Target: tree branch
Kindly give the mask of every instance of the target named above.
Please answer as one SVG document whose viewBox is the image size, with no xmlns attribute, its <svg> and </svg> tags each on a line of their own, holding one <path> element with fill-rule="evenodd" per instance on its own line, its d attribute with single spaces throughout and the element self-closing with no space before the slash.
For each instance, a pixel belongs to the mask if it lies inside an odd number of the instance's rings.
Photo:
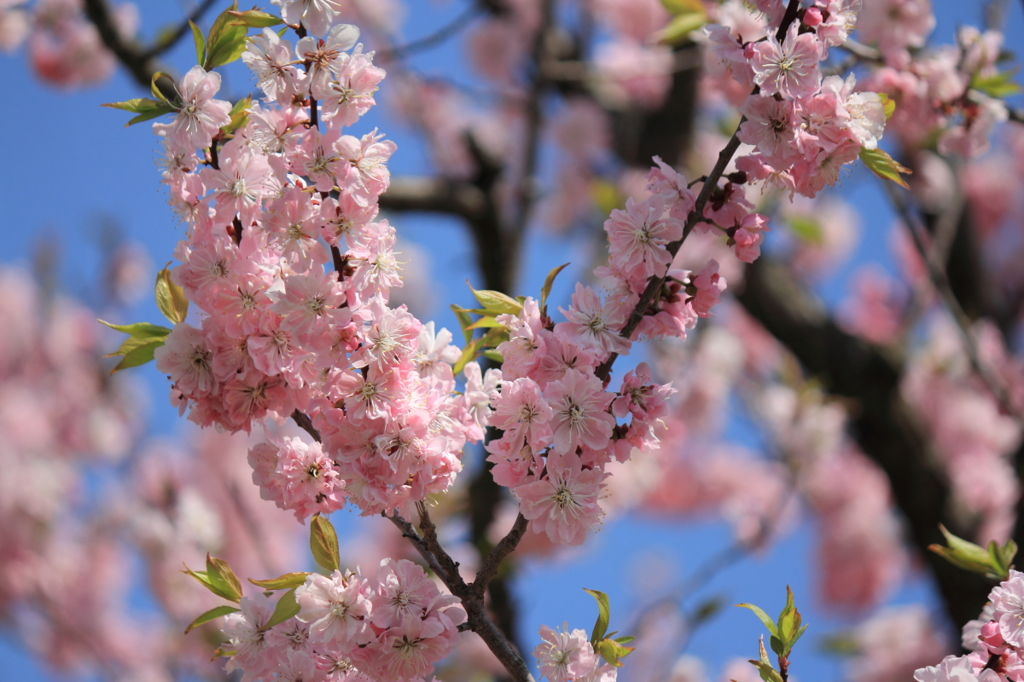
<svg viewBox="0 0 1024 682">
<path fill-rule="evenodd" d="M 466 8 L 447 24 L 428 35 L 403 44 L 375 51 L 377 55 L 383 61 L 402 59 L 416 52 L 423 51 L 434 47 L 453 37 L 465 28 L 478 16 L 483 12 L 483 8 L 473 0 Z"/>
<path fill-rule="evenodd" d="M 202 17 L 218 0 L 203 0 L 183 22 L 169 35 L 152 46 L 141 54 L 142 59 L 152 59 L 160 55 L 173 48 L 190 30 L 189 22 L 198 23 Z"/>
<path fill-rule="evenodd" d="M 831 393 L 849 398 L 854 406 L 849 431 L 862 450 L 886 472 L 896 503 L 907 522 L 910 539 L 932 571 L 950 617 L 958 626 L 976 617 L 987 598 L 990 585 L 979 576 L 963 572 L 927 550 L 928 545 L 944 543 L 937 523 L 943 523 L 956 534 L 965 537 L 972 535 L 948 510 L 951 494 L 948 480 L 937 468 L 938 458 L 929 445 L 929 439 L 899 392 L 904 359 L 842 331 L 786 268 L 765 255 L 746 268 L 745 287 L 737 299 L 758 321 L 798 358 L 809 373 L 817 376 Z"/>
<path fill-rule="evenodd" d="M 155 74 L 165 70 L 156 63 L 153 56 L 132 41 L 126 40 L 118 30 L 105 0 L 84 0 L 86 14 L 95 26 L 105 46 L 112 52 L 140 86 L 149 90 Z M 167 100 L 174 101 L 178 95 L 173 81 L 167 76 L 156 81 L 156 86 Z"/>
</svg>

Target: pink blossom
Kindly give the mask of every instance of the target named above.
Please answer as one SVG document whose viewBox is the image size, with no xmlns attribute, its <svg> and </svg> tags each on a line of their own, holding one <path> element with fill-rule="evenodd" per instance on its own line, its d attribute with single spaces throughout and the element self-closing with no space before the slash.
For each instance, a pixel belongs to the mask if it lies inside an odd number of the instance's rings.
<svg viewBox="0 0 1024 682">
<path fill-rule="evenodd" d="M 581 370 L 569 369 L 561 380 L 551 382 L 545 389 L 545 397 L 553 411 L 552 424 L 554 448 L 559 452 L 572 453 L 581 444 L 597 450 L 605 449 L 616 421 L 606 410 L 614 396 L 604 390 L 599 379 L 592 374 L 584 374 Z"/>
<path fill-rule="evenodd" d="M 755 73 L 754 82 L 761 87 L 762 94 L 769 95 L 780 94 L 786 98 L 796 98 L 809 96 L 818 90 L 822 76 L 817 66 L 822 56 L 822 46 L 814 33 L 798 34 L 799 26 L 794 22 L 781 44 L 774 35 L 770 35 L 766 41 L 753 44 L 748 48 L 751 54 L 750 63 Z"/>
<path fill-rule="evenodd" d="M 305 583 L 296 589 L 295 598 L 301 609 L 296 617 L 301 621 L 310 624 L 310 636 L 313 641 L 333 642 L 352 648 L 359 644 L 364 644 L 372 639 L 373 633 L 368 622 L 372 611 L 371 595 L 372 588 L 366 579 L 357 574 L 335 570 L 331 576 L 314 574 L 307 576 Z"/>
<path fill-rule="evenodd" d="M 180 108 L 176 117 L 170 124 L 154 124 L 156 130 L 166 130 L 179 146 L 204 149 L 210 146 L 212 139 L 219 129 L 230 121 L 231 103 L 213 99 L 221 84 L 221 76 L 215 72 L 207 72 L 199 65 L 192 67 L 177 85 L 180 98 Z"/>
<path fill-rule="evenodd" d="M 587 532 L 594 529 L 604 514 L 598 502 L 606 473 L 596 469 L 583 469 L 581 459 L 573 453 L 564 454 L 552 453 L 547 460 L 547 468 L 544 478 L 522 484 L 513 490 L 520 502 L 521 513 L 530 521 L 530 529 L 536 533 L 546 533 L 552 542 L 560 544 L 579 545 L 585 540 Z"/>
<path fill-rule="evenodd" d="M 584 630 L 576 629 L 571 632 L 554 630 L 546 625 L 541 625 L 540 632 L 542 642 L 534 649 L 533 654 L 538 660 L 541 674 L 551 682 L 568 682 L 582 679 L 597 667 L 599 660 L 593 649 Z"/>
<path fill-rule="evenodd" d="M 617 334 L 626 321 L 626 310 L 621 306 L 610 303 L 602 304 L 594 290 L 577 282 L 575 293 L 572 297 L 572 305 L 569 310 L 559 309 L 567 318 L 566 322 L 558 323 L 555 327 L 555 334 L 569 342 L 577 343 L 582 348 L 600 353 L 617 353 L 628 356 L 630 341 Z"/>
</svg>

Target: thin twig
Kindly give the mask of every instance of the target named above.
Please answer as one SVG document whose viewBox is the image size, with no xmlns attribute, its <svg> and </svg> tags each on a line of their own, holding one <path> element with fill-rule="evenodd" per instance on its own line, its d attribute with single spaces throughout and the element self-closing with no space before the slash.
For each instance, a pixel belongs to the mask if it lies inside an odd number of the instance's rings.
<svg viewBox="0 0 1024 682">
<path fill-rule="evenodd" d="M 291 417 L 296 424 L 310 435 L 316 442 L 321 443 L 322 441 L 320 434 L 313 424 L 309 416 L 297 409 L 295 409 L 291 415 Z"/>
<path fill-rule="evenodd" d="M 975 337 L 971 327 L 971 320 L 963 310 L 950 285 L 944 265 L 940 262 L 935 252 L 926 242 L 927 237 L 925 229 L 916 213 L 912 211 L 906 196 L 890 182 L 881 180 L 890 200 L 908 231 L 918 253 L 925 265 L 930 281 L 956 324 L 960 333 L 965 352 L 973 369 L 1005 412 L 1013 416 L 1020 424 L 1024 424 L 1024 418 L 1019 407 L 1013 400 L 1005 383 L 998 377 L 982 362 Z"/>
<path fill-rule="evenodd" d="M 432 48 L 455 36 L 470 24 L 481 13 L 482 9 L 476 2 L 471 2 L 467 7 L 447 24 L 439 28 L 435 32 L 401 45 L 381 49 L 376 51 L 376 55 L 383 61 L 389 61 L 397 59 L 402 59 L 414 53 Z"/>
<path fill-rule="evenodd" d="M 198 23 L 202 17 L 217 0 L 203 0 L 183 22 L 171 34 L 143 52 L 140 57 L 147 60 L 154 58 L 173 48 L 181 38 L 185 36 L 190 30 L 189 22 Z"/>
<path fill-rule="evenodd" d="M 528 528 L 528 522 L 521 512 L 517 517 L 511 531 L 490 551 L 471 586 L 476 592 L 482 596 L 490 582 L 496 574 L 503 560 L 514 551 Z"/>
<path fill-rule="evenodd" d="M 84 0 L 85 13 L 96 28 L 105 47 L 113 53 L 140 86 L 149 89 L 155 73 L 165 71 L 136 44 L 122 36 L 118 29 L 105 0 Z M 170 77 L 157 79 L 156 85 L 165 98 L 174 102 L 178 95 L 174 83 Z"/>
</svg>

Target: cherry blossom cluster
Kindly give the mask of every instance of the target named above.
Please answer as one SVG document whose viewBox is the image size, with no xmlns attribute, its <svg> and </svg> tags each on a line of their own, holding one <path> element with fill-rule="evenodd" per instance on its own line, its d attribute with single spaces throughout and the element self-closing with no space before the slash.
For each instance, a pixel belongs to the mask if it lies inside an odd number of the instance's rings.
<svg viewBox="0 0 1024 682">
<path fill-rule="evenodd" d="M 724 25 L 708 25 L 704 30 L 713 52 L 740 86 L 752 91 L 738 109 L 745 116 L 737 134 L 740 140 L 756 149 L 736 159 L 736 168 L 746 176 L 742 179 L 810 197 L 837 182 L 842 167 L 857 160 L 862 149 L 875 150 L 885 125 L 885 107 L 877 93 L 855 91 L 855 77 L 823 76 L 819 66 L 830 48 L 843 44 L 852 31 L 862 4 L 861 0 L 821 0 L 800 8 L 782 35 L 778 31 L 789 4 L 780 0 L 759 0 L 754 3 L 767 21 L 765 25 L 734 13 L 721 17 L 727 20 Z M 740 192 L 732 192 L 727 184 L 721 197 L 715 198 L 705 216 L 725 228 L 744 228 L 750 207 Z"/>
<path fill-rule="evenodd" d="M 255 448 L 249 456 L 264 496 L 302 517 L 339 508 L 350 500 L 368 514 L 395 510 L 448 487 L 461 468 L 461 451 L 467 440 L 481 440 L 483 423 L 468 394 L 456 395 L 451 363 L 460 356 L 447 331 L 423 324 L 403 307 L 388 307 L 389 290 L 402 284 L 393 227 L 378 218 L 377 199 L 390 183 L 386 162 L 396 146 L 374 131 L 358 137 L 341 133 L 374 104 L 373 94 L 384 73 L 356 43 L 359 31 L 350 25 L 329 26 L 325 39 L 303 36 L 294 47 L 270 29 L 251 39 L 241 59 L 252 69 L 267 100 L 232 113 L 230 103 L 214 99 L 221 77 L 196 66 L 181 79 L 179 111 L 172 121 L 153 126 L 164 139 L 171 203 L 189 224 L 187 239 L 179 243 L 173 278 L 203 313 L 200 326 L 179 323 L 156 354 L 157 366 L 173 380 L 173 399 L 198 424 L 243 431 L 266 419 L 285 420 L 297 410 L 310 417 L 324 445 L 289 438 Z M 300 18 L 312 30 L 329 21 L 309 9 Z"/>
<path fill-rule="evenodd" d="M 986 92 L 985 82 L 999 79 L 998 61 L 1003 48 L 1003 34 L 996 30 L 980 31 L 971 25 L 959 28 L 956 45 L 946 45 L 912 54 L 903 49 L 893 51 L 884 40 L 889 33 L 879 37 L 884 64 L 870 73 L 865 86 L 887 95 L 899 104 L 889 125 L 903 144 L 912 148 L 927 144 L 930 137 L 938 133 L 938 151 L 942 154 L 955 154 L 968 159 L 978 156 L 989 149 L 991 137 L 996 125 L 1008 119 L 1009 112 L 1004 101 Z M 921 24 L 920 33 L 926 36 L 931 30 L 934 19 L 928 11 L 932 23 Z M 902 16 L 896 26 L 905 26 L 911 19 Z"/>
<path fill-rule="evenodd" d="M 503 432 L 486 446 L 496 482 L 511 489 L 534 533 L 545 533 L 555 544 L 580 544 L 604 515 L 598 501 L 603 492 L 607 463 L 627 461 L 635 453 L 651 453 L 658 445 L 667 398 L 674 390 L 652 381 L 651 369 L 644 362 L 625 375 L 617 392 L 610 391 L 597 372 L 599 367 L 630 351 L 632 343 L 641 338 L 684 337 L 701 316 L 708 317 L 726 283 L 713 259 L 698 273 L 670 268 L 674 257 L 668 246 L 682 239 L 685 221 L 695 202 L 684 177 L 659 159 L 647 177 L 651 196 L 643 201 L 628 200 L 624 210 L 614 210 L 604 226 L 609 240 L 609 261 L 594 271 L 603 284 L 604 296 L 592 287 L 577 283 L 563 322 L 554 323 L 532 298 L 526 298 L 519 313 L 501 315 L 496 318 L 509 331 L 509 339 L 496 348 L 503 358 L 499 389 L 493 394 L 489 423 Z M 664 282 L 628 338 L 621 333 L 651 280 Z"/>
<path fill-rule="evenodd" d="M 565 627 L 561 632 L 542 624 L 540 629 L 541 641 L 532 653 L 537 658 L 541 675 L 550 682 L 614 682 L 617 678 L 617 669 L 611 665 L 603 662 L 601 657 L 595 651 L 585 631 L 578 628 L 569 633 Z"/>
<path fill-rule="evenodd" d="M 0 0 L 0 51 L 11 52 L 26 41 L 32 67 L 40 78 L 56 86 L 69 87 L 93 84 L 106 80 L 116 68 L 116 57 L 105 47 L 97 27 L 85 17 L 82 0 L 41 0 L 30 4 L 22 0 Z M 139 21 L 137 6 L 130 3 L 117 5 L 112 15 L 116 30 L 126 39 L 135 34 Z"/>
<path fill-rule="evenodd" d="M 239 612 L 227 615 L 222 626 L 232 656 L 226 669 L 244 671 L 243 680 L 274 679 L 284 682 L 359 682 L 373 680 L 401 682 L 421 679 L 432 670 L 433 665 L 451 652 L 459 637 L 458 626 L 466 620 L 466 614 L 456 597 L 442 593 L 418 565 L 406 560 L 383 559 L 374 576 L 363 576 L 358 572 L 336 571 L 331 575 L 310 574 L 294 594 L 300 609 L 297 615 L 268 628 L 276 602 L 267 592 L 241 598 Z"/>
<path fill-rule="evenodd" d="M 913 676 L 917 682 L 970 682 L 976 680 L 983 682 L 1018 682 L 1024 678 L 1024 573 L 1011 569 L 1008 578 L 990 591 L 989 600 L 979 619 L 968 622 L 962 630 L 962 645 L 972 653 L 962 656 L 948 655 L 938 665 L 918 669 Z"/>
</svg>

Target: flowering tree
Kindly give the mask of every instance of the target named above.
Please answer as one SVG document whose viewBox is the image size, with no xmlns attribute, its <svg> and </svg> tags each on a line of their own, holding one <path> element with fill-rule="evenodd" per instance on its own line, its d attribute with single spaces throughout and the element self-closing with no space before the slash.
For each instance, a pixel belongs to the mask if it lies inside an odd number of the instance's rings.
<svg viewBox="0 0 1024 682">
<path fill-rule="evenodd" d="M 533 666 L 517 636 L 509 583 L 515 553 L 584 543 L 607 514 L 634 508 L 676 514 L 716 507 L 733 523 L 741 552 L 763 547 L 797 512 L 797 498 L 820 518 L 822 598 L 837 607 L 863 609 L 879 601 L 904 572 L 910 552 L 927 561 L 949 618 L 959 625 L 977 619 L 991 586 L 925 550 L 949 527 L 954 561 L 1007 581 L 964 645 L 981 653 L 919 673 L 921 677 L 1014 675 L 1020 578 L 1009 572 L 1018 525 L 1021 368 L 1013 343 L 1020 304 L 1016 230 L 1022 207 L 990 178 L 1019 177 L 1022 136 L 1006 98 L 1017 90 L 1004 67 L 997 3 L 991 5 L 989 30 L 960 29 L 955 46 L 926 46 L 935 18 L 924 0 L 560 2 L 473 2 L 447 26 L 417 42 L 397 43 L 380 4 L 282 1 L 267 9 L 227 9 L 201 29 L 208 3 L 149 47 L 133 40 L 129 12 L 89 0 L 5 6 L 0 15 L 5 45 L 27 37 L 37 73 L 64 86 L 101 78 L 119 61 L 153 96 L 108 104 L 152 124 L 162 147 L 163 182 L 186 233 L 156 283 L 157 306 L 174 328 L 147 322 L 107 325 L 128 335 L 116 352 L 119 371 L 155 360 L 181 413 L 202 427 L 249 435 L 245 486 L 208 440 L 197 449 L 217 475 L 169 470 L 159 452 L 132 471 L 150 484 L 133 504 L 155 514 L 166 531 L 157 540 L 136 530 L 164 608 L 202 631 L 242 679 L 421 679 L 443 660 L 473 659 L 469 640 L 487 645 L 484 670 L 517 680 L 613 679 L 634 644 L 609 631 L 608 597 L 595 590 L 600 615 L 593 631 L 542 628 Z M 473 239 L 482 284 L 469 307 L 453 306 L 462 340 L 394 300 L 404 279 L 395 226 L 405 212 L 438 212 L 462 220 Z M 849 212 L 826 193 L 853 164 L 877 174 L 900 220 L 902 280 L 867 273 L 835 317 L 816 302 L 807 284 L 843 254 Z M 560 306 L 548 303 L 568 274 L 556 267 L 533 295 L 518 296 L 515 279 L 528 227 L 602 226 L 600 252 Z M 860 629 L 853 675 L 904 675 L 942 656 L 941 638 L 923 632 L 892 661 L 890 631 L 927 630 L 919 615 L 903 613 Z M 7 599 L 12 612 L 28 603 L 112 676 L 139 672 L 104 630 L 58 618 L 65 605 L 29 580 Z M 394 109 L 423 136 L 437 175 L 391 178 L 387 162 L 401 150 L 377 130 L 353 134 L 378 98 L 394 87 Z M 397 528 L 407 548 L 390 550 L 376 568 L 344 564 L 329 514 L 348 505 Z M 469 106 L 453 83 L 421 75 L 413 55 L 462 32 L 476 69 L 494 88 Z M 764 681 L 786 680 L 793 646 L 803 631 L 791 598 L 776 621 L 755 608 L 773 637 L 755 665 Z M 52 526 L 57 513 L 11 497 L 17 551 L 49 575 L 48 537 L 24 533 L 25 523 Z M 733 395 L 762 426 L 774 459 L 723 448 Z M 177 544 L 217 550 L 186 571 L 214 595 L 172 593 L 166 558 Z M 640 637 L 636 677 L 663 677 L 678 648 Z M 171 636 L 148 674 L 196 666 L 196 634 L 188 645 Z M 299 553 L 280 549 L 305 528 L 263 519 L 271 503 L 306 522 L 317 573 Z M 251 72 L 259 89 L 245 98 L 220 99 L 222 68 L 238 60 Z M 192 37 L 197 63 L 176 79 L 155 63 L 175 42 Z M 8 372 L 17 379 L 39 344 L 23 343 Z M 233 523 L 244 528 L 245 543 L 202 535 Z M 760 256 L 771 222 L 789 241 Z M 543 166 L 547 134 L 557 141 L 556 169 Z M 9 457 L 31 468 L 33 449 L 23 442 Z M 444 532 L 462 519 L 468 529 L 454 547 Z M 103 511 L 108 527 L 132 527 L 132 518 Z M 464 472 L 478 442 L 488 465 Z M 106 609 L 113 601 L 99 586 L 88 595 Z M 996 542 L 988 555 L 959 537 Z M 59 363 L 48 357 L 41 371 L 63 375 Z M 983 156 L 997 134 L 1003 150 Z M 88 445 L 59 440 L 69 454 Z"/>
</svg>

